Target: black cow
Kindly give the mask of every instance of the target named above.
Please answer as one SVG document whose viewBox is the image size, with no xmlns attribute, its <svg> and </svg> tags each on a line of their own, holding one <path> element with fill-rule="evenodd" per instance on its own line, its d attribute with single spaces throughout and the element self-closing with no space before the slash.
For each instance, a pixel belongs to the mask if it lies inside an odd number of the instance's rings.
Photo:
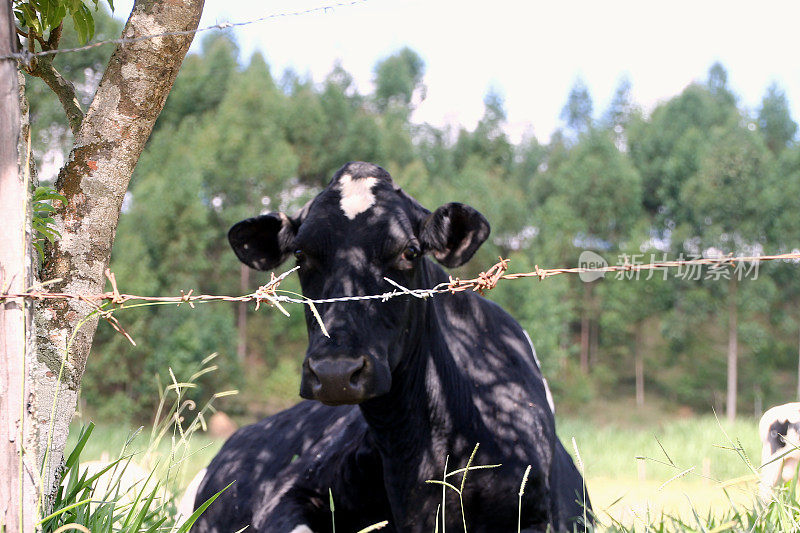
<svg viewBox="0 0 800 533">
<path fill-rule="evenodd" d="M 208 466 L 195 500 L 198 505 L 235 479 L 235 483 L 201 516 L 196 531 L 234 531 L 249 524 L 248 531 L 292 533 L 331 531 L 333 519 L 338 531 L 351 532 L 386 519 L 390 525 L 383 531 L 434 532 L 437 515 L 451 532 L 462 525 L 457 493 L 447 488 L 445 509 L 441 509 L 443 486 L 427 482 L 466 465 L 475 446 L 480 443 L 473 465 L 503 465 L 469 472 L 462 497 L 469 531 L 517 531 L 518 491 L 526 466 L 533 465 L 522 502 L 522 526 L 526 531 L 563 530 L 577 528 L 589 505 L 582 478 L 556 435 L 552 401 L 525 330 L 500 307 L 471 291 L 422 299 L 411 297 L 316 305 L 331 338 L 326 337 L 310 311 L 305 311 L 309 340 L 299 394 L 309 400 L 236 432 Z M 239 259 L 256 270 L 272 270 L 294 254 L 304 296 L 316 299 L 391 291 L 386 277 L 408 288 L 429 288 L 449 279 L 443 270 L 425 256 L 430 255 L 445 266 L 454 268 L 468 261 L 489 234 L 489 224 L 480 213 L 465 204 L 449 203 L 431 213 L 400 189 L 385 170 L 369 163 L 351 162 L 340 168 L 327 187 L 294 217 L 275 212 L 240 222 L 231 229 L 228 237 Z M 333 517 L 328 505 L 331 493 L 336 507 Z M 447 479 L 458 487 L 461 473 Z"/>
</svg>

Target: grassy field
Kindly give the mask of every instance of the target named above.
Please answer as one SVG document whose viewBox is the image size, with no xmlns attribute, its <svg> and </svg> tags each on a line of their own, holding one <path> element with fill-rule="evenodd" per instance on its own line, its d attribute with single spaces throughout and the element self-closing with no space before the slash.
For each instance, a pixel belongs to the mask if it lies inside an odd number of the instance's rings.
<svg viewBox="0 0 800 533">
<path fill-rule="evenodd" d="M 747 461 L 757 468 L 760 460 L 760 446 L 755 419 L 742 419 L 731 425 L 712 416 L 685 418 L 669 418 L 661 421 L 588 424 L 576 418 L 559 419 L 558 431 L 567 449 L 575 456 L 572 441 L 575 437 L 592 503 L 599 519 L 609 526 L 616 521 L 626 525 L 642 527 L 658 520 L 662 512 L 691 522 L 695 512 L 702 517 L 713 516 L 721 517 L 731 511 L 731 502 L 739 506 L 753 507 L 757 481 Z"/>
<path fill-rule="evenodd" d="M 760 455 L 756 421 L 742 418 L 732 425 L 711 416 L 680 418 L 667 415 L 658 418 L 639 414 L 616 420 L 588 421 L 573 415 L 558 418 L 558 432 L 567 449 L 575 456 L 575 445 L 580 455 L 580 462 L 597 516 L 606 527 L 618 523 L 639 529 L 658 520 L 662 512 L 688 520 L 696 513 L 703 517 L 720 516 L 730 512 L 731 503 L 752 508 L 755 491 L 755 479 L 744 455 L 757 467 Z M 99 424 L 82 455 L 83 461 L 117 456 L 132 433 L 131 429 Z M 223 442 L 198 434 L 192 438 L 189 455 L 179 478 L 179 486 L 185 486 L 194 475 L 210 461 Z M 146 454 L 150 434 L 143 430 L 128 447 L 128 451 L 138 454 L 133 458 L 147 469 L 167 460 L 170 449 L 170 438 L 164 438 L 157 448 Z M 72 431 L 71 443 L 78 432 Z"/>
</svg>

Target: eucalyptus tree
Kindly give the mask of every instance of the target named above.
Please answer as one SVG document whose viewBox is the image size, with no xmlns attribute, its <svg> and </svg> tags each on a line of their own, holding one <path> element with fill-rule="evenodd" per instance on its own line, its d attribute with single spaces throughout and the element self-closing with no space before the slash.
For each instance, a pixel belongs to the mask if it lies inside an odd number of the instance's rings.
<svg viewBox="0 0 800 533">
<path fill-rule="evenodd" d="M 374 97 L 378 110 L 382 112 L 393 106 L 397 106 L 401 108 L 410 108 L 415 98 L 421 101 L 425 96 L 425 87 L 422 81 L 425 71 L 425 63 L 418 53 L 407 46 L 379 61 L 374 68 L 375 80 L 375 92 Z"/>
<path fill-rule="evenodd" d="M 645 209 L 654 217 L 655 224 L 661 229 L 667 229 L 672 223 L 685 217 L 680 196 L 683 183 L 697 172 L 712 129 L 738 124 L 740 115 L 734 103 L 728 98 L 718 98 L 705 85 L 693 84 L 683 90 L 681 94 L 656 107 L 648 121 L 643 118 L 634 119 L 629 126 L 627 139 L 630 158 L 642 177 L 644 192 L 643 200 Z"/>
<path fill-rule="evenodd" d="M 198 157 L 195 147 L 206 130 L 199 126 L 200 118 L 190 116 L 175 128 L 164 126 L 155 133 L 136 170 L 125 212 L 121 215 L 111 266 L 124 291 L 136 294 L 154 295 L 193 291 L 198 294 L 236 294 L 238 288 L 237 270 L 220 251 L 221 236 L 225 233 L 217 219 L 219 214 L 204 184 L 203 159 Z M 223 304 L 193 306 L 147 306 L 120 312 L 119 318 L 137 342 L 135 348 L 108 327 L 99 328 L 82 392 L 84 400 L 100 418 L 135 423 L 148 419 L 157 407 L 158 395 L 157 379 L 163 379 L 165 369 L 169 368 L 178 376 L 190 376 L 200 365 L 200 360 L 217 351 L 219 371 L 203 376 L 198 382 L 205 391 L 238 386 L 240 367 L 235 357 L 236 332 L 233 307 Z M 196 391 L 192 390 L 187 397 L 194 399 Z"/>
<path fill-rule="evenodd" d="M 765 188 L 765 207 L 771 210 L 767 217 L 769 224 L 768 239 L 776 252 L 790 252 L 800 250 L 800 219 L 797 215 L 800 210 L 800 144 L 795 143 L 779 153 L 769 175 L 769 184 Z M 800 343 L 798 343 L 798 329 L 800 329 L 800 315 L 797 311 L 800 300 L 800 280 L 797 275 L 797 262 L 782 262 L 768 266 L 768 272 L 780 289 L 778 293 L 772 315 L 775 319 L 775 326 L 782 339 L 781 344 L 788 346 L 786 357 L 781 359 L 785 362 L 797 360 L 796 395 L 800 400 Z"/>
<path fill-rule="evenodd" d="M 571 131 L 577 134 L 583 133 L 589 130 L 593 123 L 593 102 L 588 88 L 582 78 L 575 79 L 575 81 L 569 93 L 566 103 L 562 109 L 560 117 Z"/>
<path fill-rule="evenodd" d="M 581 251 L 588 250 L 603 254 L 616 254 L 622 244 L 631 237 L 631 232 L 641 216 L 642 194 L 641 178 L 628 159 L 617 148 L 609 133 L 601 130 L 590 129 L 567 154 L 564 161 L 547 173 L 551 175 L 543 182 L 551 191 L 541 207 L 541 230 L 542 238 L 553 243 L 560 243 L 558 253 L 561 263 L 576 264 Z M 598 304 L 593 293 L 594 282 L 581 283 L 580 329 L 581 333 L 580 366 L 584 374 L 589 372 L 590 357 L 597 354 L 597 328 Z"/>
<path fill-rule="evenodd" d="M 764 136 L 767 146 L 774 154 L 778 154 L 787 148 L 795 138 L 799 126 L 792 118 L 786 94 L 777 83 L 773 83 L 769 87 L 762 99 L 758 112 L 758 125 Z"/>
<path fill-rule="evenodd" d="M 680 197 L 697 248 L 696 253 L 750 255 L 761 251 L 766 243 L 768 226 L 764 191 L 768 181 L 770 155 L 759 134 L 739 125 L 713 131 L 708 149 L 700 160 L 698 171 L 683 184 Z M 738 311 L 740 306 L 739 287 L 745 278 L 740 270 L 720 277 L 716 281 L 727 281 L 726 309 L 728 332 L 726 413 L 731 421 L 736 415 L 737 402 L 739 321 Z"/>
</svg>

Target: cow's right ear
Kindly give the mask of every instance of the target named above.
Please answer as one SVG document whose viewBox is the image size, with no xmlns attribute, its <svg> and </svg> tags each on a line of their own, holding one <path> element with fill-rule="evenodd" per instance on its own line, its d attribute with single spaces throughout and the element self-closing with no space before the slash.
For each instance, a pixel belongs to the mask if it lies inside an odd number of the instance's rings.
<svg viewBox="0 0 800 533">
<path fill-rule="evenodd" d="M 439 262 L 449 268 L 454 268 L 462 265 L 469 260 L 489 235 L 490 231 L 489 223 L 482 214 L 470 206 L 459 203 L 448 203 L 438 208 L 423 221 L 419 237 L 425 251 L 430 251 Z"/>
<path fill-rule="evenodd" d="M 241 262 L 255 269 L 263 271 L 274 269 L 286 260 L 290 252 L 296 233 L 296 227 L 284 213 L 273 212 L 268 214 L 244 220 L 234 225 L 228 232 L 228 240 L 234 251 Z"/>
</svg>

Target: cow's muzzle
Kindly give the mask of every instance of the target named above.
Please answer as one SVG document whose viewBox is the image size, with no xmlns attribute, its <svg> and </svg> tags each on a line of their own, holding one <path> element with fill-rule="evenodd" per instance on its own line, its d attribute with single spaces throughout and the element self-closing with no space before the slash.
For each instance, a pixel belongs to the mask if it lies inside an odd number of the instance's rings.
<svg viewBox="0 0 800 533">
<path fill-rule="evenodd" d="M 380 379 L 381 372 L 375 372 L 375 366 L 371 358 L 366 356 L 352 357 L 348 356 L 337 357 L 315 358 L 308 356 L 304 362 L 300 391 L 300 396 L 307 399 L 317 400 L 329 405 L 350 404 L 356 404 L 368 399 L 388 392 L 389 388 L 388 380 Z"/>
</svg>

